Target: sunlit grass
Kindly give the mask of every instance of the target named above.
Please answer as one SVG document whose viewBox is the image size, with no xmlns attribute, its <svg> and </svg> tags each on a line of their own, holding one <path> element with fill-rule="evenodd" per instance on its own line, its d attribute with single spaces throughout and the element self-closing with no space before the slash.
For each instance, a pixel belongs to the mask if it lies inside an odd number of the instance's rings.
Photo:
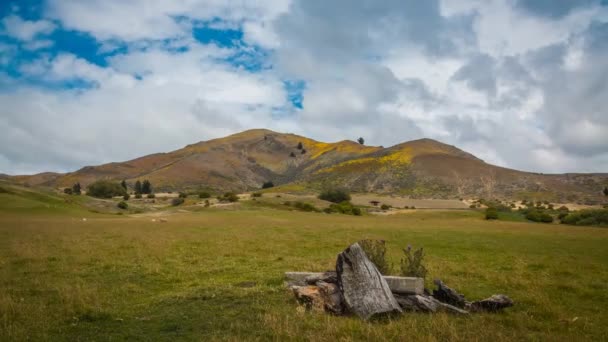
<svg viewBox="0 0 608 342">
<path fill-rule="evenodd" d="M 380 217 L 372 216 L 359 217 L 295 212 L 249 207 L 245 210 L 228 211 L 208 209 L 193 213 L 173 212 L 166 223 L 152 222 L 151 217 L 90 216 L 82 222 L 82 212 L 65 211 L 61 215 L 35 210 L 28 214 L 21 210 L 4 210 L 0 216 L 0 340 L 252 340 L 492 340 L 606 340 L 608 315 L 608 229 L 482 220 L 482 213 L 470 211 L 444 212 L 432 211 Z M 409 314 L 393 321 L 366 323 L 352 317 L 337 317 L 300 311 L 291 296 L 283 287 L 282 273 L 289 270 L 323 271 L 334 267 L 336 254 L 351 243 L 364 238 L 387 239 L 392 261 L 398 264 L 401 248 L 410 244 L 425 247 L 430 286 L 433 277 L 439 277 L 472 299 L 485 297 L 495 293 L 506 293 L 516 301 L 516 306 L 501 314 L 484 314 L 467 317 Z"/>
</svg>

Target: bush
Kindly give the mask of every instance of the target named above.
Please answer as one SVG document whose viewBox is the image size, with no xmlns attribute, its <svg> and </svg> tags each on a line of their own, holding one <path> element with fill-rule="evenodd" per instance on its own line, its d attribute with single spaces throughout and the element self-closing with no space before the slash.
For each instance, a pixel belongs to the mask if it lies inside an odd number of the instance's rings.
<svg viewBox="0 0 608 342">
<path fill-rule="evenodd" d="M 251 197 L 262 197 L 262 193 L 259 192 L 255 192 L 251 194 Z"/>
<path fill-rule="evenodd" d="M 204 207 L 210 207 L 210 205 L 211 205 L 209 200 L 205 200 L 204 205 Z"/>
<path fill-rule="evenodd" d="M 71 188 L 65 188 L 63 192 L 66 194 L 71 195 L 73 194 L 73 189 Z"/>
<path fill-rule="evenodd" d="M 125 189 L 118 183 L 106 180 L 99 180 L 87 186 L 87 195 L 94 197 L 101 198 L 111 198 L 115 196 L 124 196 L 126 193 Z"/>
<path fill-rule="evenodd" d="M 218 196 L 218 200 L 221 202 L 237 202 L 239 199 L 238 195 L 232 192 L 228 192 L 221 196 Z"/>
<path fill-rule="evenodd" d="M 498 213 L 497 209 L 493 207 L 490 207 L 486 209 L 485 214 L 485 219 L 488 220 L 497 220 L 498 218 Z"/>
<path fill-rule="evenodd" d="M 538 222 L 549 223 L 553 222 L 553 218 L 554 217 L 549 214 L 542 211 L 536 210 L 529 210 L 526 214 L 526 219 L 527 219 L 534 222 Z"/>
<path fill-rule="evenodd" d="M 171 205 L 174 206 L 178 206 L 184 203 L 185 202 L 184 198 L 180 197 L 176 198 L 173 198 L 171 201 Z"/>
<path fill-rule="evenodd" d="M 562 223 L 566 224 L 582 226 L 608 226 L 608 209 L 590 209 L 586 210 L 583 210 L 572 212 L 567 215 L 562 219 Z"/>
<path fill-rule="evenodd" d="M 335 203 L 330 205 L 329 207 L 324 209 L 325 214 L 326 213 L 338 213 L 350 215 L 361 216 L 362 214 L 361 209 L 356 207 L 351 203 L 347 201 L 345 201 L 340 203 L 336 204 Z"/>
<path fill-rule="evenodd" d="M 124 194 L 123 196 L 123 200 L 126 201 L 128 201 L 130 199 L 130 195 L 128 194 Z"/>
<path fill-rule="evenodd" d="M 428 271 L 423 264 L 424 255 L 423 248 L 421 248 L 412 253 L 412 248 L 413 247 L 409 246 L 405 249 L 403 249 L 404 254 L 404 258 L 401 259 L 401 275 L 408 277 L 416 277 L 425 278 Z"/>
<path fill-rule="evenodd" d="M 318 197 L 320 199 L 335 203 L 341 203 L 346 201 L 350 201 L 351 197 L 349 193 L 346 190 L 342 189 L 329 189 L 322 191 Z"/>
<path fill-rule="evenodd" d="M 272 181 L 268 181 L 263 183 L 262 188 L 265 189 L 274 187 L 274 185 Z"/>
<path fill-rule="evenodd" d="M 135 196 L 136 199 L 141 199 L 142 198 L 142 194 L 140 193 L 136 193 Z"/>
<path fill-rule="evenodd" d="M 128 204 L 124 201 L 120 201 L 117 205 L 118 208 L 123 209 L 128 209 Z"/>
<path fill-rule="evenodd" d="M 311 204 L 297 201 L 292 205 L 299 210 L 307 212 L 318 212 L 319 210 Z"/>
<path fill-rule="evenodd" d="M 362 240 L 358 243 L 364 251 L 370 261 L 375 265 L 378 270 L 382 275 L 386 275 L 390 274 L 392 268 L 391 265 L 386 258 L 386 245 L 384 240 Z"/>
<path fill-rule="evenodd" d="M 147 194 L 147 198 L 151 199 L 155 198 L 155 194 L 151 193 L 149 194 Z"/>
<path fill-rule="evenodd" d="M 178 196 L 179 198 L 183 198 L 184 199 L 188 197 L 188 194 L 184 192 L 180 192 Z"/>
<path fill-rule="evenodd" d="M 380 208 L 385 211 L 390 209 L 392 207 L 386 204 L 382 204 Z"/>
<path fill-rule="evenodd" d="M 198 195 L 200 199 L 207 199 L 211 197 L 210 193 L 206 192 L 200 192 Z"/>
</svg>

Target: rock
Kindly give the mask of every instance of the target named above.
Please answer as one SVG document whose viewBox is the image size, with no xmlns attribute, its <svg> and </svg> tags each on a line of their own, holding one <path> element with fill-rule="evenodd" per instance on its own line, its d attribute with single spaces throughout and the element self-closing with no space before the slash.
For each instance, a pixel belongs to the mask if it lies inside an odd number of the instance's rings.
<svg viewBox="0 0 608 342">
<path fill-rule="evenodd" d="M 317 286 L 293 286 L 292 290 L 298 302 L 308 310 L 321 311 L 325 311 L 325 302 Z"/>
<path fill-rule="evenodd" d="M 355 243 L 339 254 L 337 259 L 336 268 L 339 289 L 342 293 L 347 309 L 365 320 L 378 316 L 403 312 L 392 293 L 387 283 L 375 266 L 367 257 L 365 253 L 359 244 Z"/>
<path fill-rule="evenodd" d="M 470 304 L 470 310 L 476 312 L 496 312 L 508 307 L 514 306 L 514 302 L 507 296 L 502 294 L 496 294 L 489 297 L 489 298 L 474 302 Z"/>
<path fill-rule="evenodd" d="M 324 281 L 330 283 L 337 283 L 337 275 L 335 271 L 329 271 L 325 272 L 285 272 L 285 276 L 288 286 L 300 286 L 313 285 L 320 281 Z M 421 278 L 409 277 L 383 276 L 393 293 L 408 294 L 423 294 L 425 290 L 424 287 L 424 279 Z"/>
<path fill-rule="evenodd" d="M 466 300 L 464 296 L 453 289 L 447 286 L 440 280 L 436 279 L 434 282 L 437 287 L 437 289 L 433 291 L 433 297 L 443 303 L 455 306 L 459 308 L 464 308 L 467 304 Z"/>
<path fill-rule="evenodd" d="M 452 313 L 466 315 L 470 312 L 456 307 L 439 301 L 431 296 L 421 295 L 396 295 L 396 298 L 403 310 L 407 311 L 431 313 L 440 312 L 440 311 Z"/>
<path fill-rule="evenodd" d="M 401 295 L 397 294 L 395 297 L 397 301 L 403 310 L 407 311 L 432 313 L 436 312 L 439 306 L 437 303 L 438 301 L 431 299 L 431 297 L 420 295 Z"/>
<path fill-rule="evenodd" d="M 318 281 L 317 284 L 319 291 L 324 302 L 324 307 L 326 311 L 334 314 L 339 315 L 344 312 L 344 307 L 343 298 L 341 293 L 337 284 L 333 283 L 329 283 L 322 281 Z"/>
<path fill-rule="evenodd" d="M 334 271 L 329 271 L 322 273 L 318 273 L 312 274 L 308 276 L 304 280 L 306 284 L 312 285 L 316 284 L 321 281 L 323 282 L 336 284 L 337 282 L 337 273 Z"/>
<path fill-rule="evenodd" d="M 393 293 L 402 294 L 424 294 L 424 278 L 408 277 L 384 276 L 383 278 L 387 281 L 389 287 Z"/>
</svg>

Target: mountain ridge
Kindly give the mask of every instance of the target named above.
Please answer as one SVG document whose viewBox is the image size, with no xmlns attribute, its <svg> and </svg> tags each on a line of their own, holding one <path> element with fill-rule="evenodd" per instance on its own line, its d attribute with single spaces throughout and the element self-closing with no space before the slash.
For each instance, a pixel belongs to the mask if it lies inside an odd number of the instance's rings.
<svg viewBox="0 0 608 342">
<path fill-rule="evenodd" d="M 244 191 L 257 189 L 266 181 L 304 191 L 339 186 L 362 192 L 395 193 L 417 197 L 491 196 L 516 197 L 526 193 L 540 193 L 557 198 L 590 201 L 601 201 L 601 186 L 608 185 L 608 174 L 564 174 L 548 175 L 514 170 L 492 165 L 459 148 L 428 138 L 409 141 L 389 147 L 363 145 L 349 140 L 327 143 L 290 133 L 280 133 L 265 129 L 251 129 L 224 137 L 198 142 L 170 152 L 156 153 L 125 161 L 84 167 L 64 174 L 47 172 L 29 176 L 11 176 L 12 180 L 23 184 L 63 187 L 79 182 L 84 186 L 98 179 L 126 180 L 129 184 L 144 178 L 150 180 L 157 190 L 177 190 L 202 188 L 219 191 Z"/>
</svg>

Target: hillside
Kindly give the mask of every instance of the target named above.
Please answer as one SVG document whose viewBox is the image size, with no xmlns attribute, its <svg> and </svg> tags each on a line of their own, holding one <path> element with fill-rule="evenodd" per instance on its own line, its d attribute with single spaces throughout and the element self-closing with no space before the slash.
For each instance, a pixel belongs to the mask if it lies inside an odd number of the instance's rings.
<svg viewBox="0 0 608 342">
<path fill-rule="evenodd" d="M 172 152 L 154 154 L 128 161 L 85 167 L 77 171 L 65 174 L 46 173 L 30 176 L 16 176 L 11 179 L 23 184 L 65 187 L 79 182 L 85 186 L 98 179 L 126 180 L 130 185 L 138 179 L 149 179 L 157 190 L 175 190 L 203 188 L 220 191 L 230 190 L 241 191 L 258 189 L 263 182 L 270 180 L 288 190 L 308 191 L 330 186 L 341 186 L 360 192 L 395 193 L 419 197 L 490 197 L 535 198 L 584 202 L 596 202 L 602 200 L 601 189 L 608 184 L 608 174 L 577 174 L 547 175 L 518 171 L 490 165 L 470 154 L 455 147 L 430 139 L 410 141 L 387 148 L 361 145 L 352 141 L 326 143 L 293 134 L 284 134 L 262 129 L 255 129 L 221 138 L 196 143 Z"/>
</svg>

